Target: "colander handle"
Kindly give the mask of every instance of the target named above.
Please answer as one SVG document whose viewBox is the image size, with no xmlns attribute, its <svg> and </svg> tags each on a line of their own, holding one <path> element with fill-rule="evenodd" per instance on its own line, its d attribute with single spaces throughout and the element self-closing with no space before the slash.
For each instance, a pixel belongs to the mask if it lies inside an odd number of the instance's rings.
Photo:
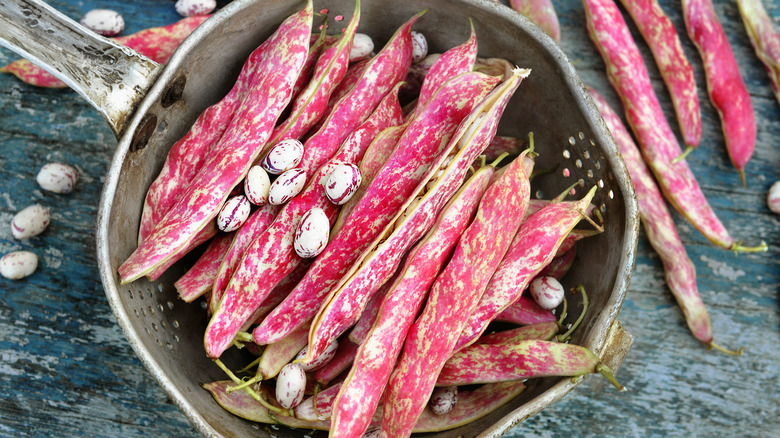
<svg viewBox="0 0 780 438">
<path fill-rule="evenodd" d="M 607 334 L 605 344 L 599 356 L 604 364 L 616 371 L 625 358 L 633 342 L 633 337 L 622 325 L 617 319 L 611 325 Z"/>
<path fill-rule="evenodd" d="M 3 0 L 0 6 L 0 44 L 12 50 L 57 77 L 81 95 L 103 115 L 117 138 L 121 137 L 138 103 L 142 100 L 162 69 L 160 65 L 128 48 L 120 45 L 87 29 L 40 0 Z"/>
</svg>

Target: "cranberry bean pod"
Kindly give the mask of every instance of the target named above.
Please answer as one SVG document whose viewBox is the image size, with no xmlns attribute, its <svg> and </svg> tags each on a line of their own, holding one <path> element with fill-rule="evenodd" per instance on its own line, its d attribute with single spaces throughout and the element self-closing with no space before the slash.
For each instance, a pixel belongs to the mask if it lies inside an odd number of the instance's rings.
<svg viewBox="0 0 780 438">
<path fill-rule="evenodd" d="M 404 207 L 405 217 L 396 219 L 393 233 L 374 250 L 348 278 L 343 284 L 326 298 L 326 303 L 317 314 L 310 338 L 310 353 L 307 359 L 316 357 L 317 351 L 339 336 L 358 319 L 368 299 L 396 269 L 402 256 L 433 224 L 439 212 L 461 184 L 471 163 L 482 151 L 495 134 L 499 120 L 509 100 L 523 78 L 518 70 L 511 80 L 505 82 L 474 108 L 462 123 L 448 145 L 423 179 L 423 185 L 464 141 L 469 145 L 452 159 L 442 175 L 419 202 Z M 422 188 L 418 186 L 417 193 L 421 193 Z"/>
<path fill-rule="evenodd" d="M 277 342 L 266 346 L 261 357 L 258 366 L 257 374 L 265 380 L 275 377 L 284 366 L 289 363 L 295 358 L 299 351 L 307 345 L 309 326 L 303 325 Z"/>
<path fill-rule="evenodd" d="M 517 155 L 527 148 L 527 143 L 528 142 L 515 137 L 503 136 L 496 135 L 491 141 L 485 150 L 484 153 L 488 162 L 492 161 L 505 153 L 512 155 Z"/>
<path fill-rule="evenodd" d="M 475 173 L 458 191 L 443 209 L 430 231 L 411 252 L 398 278 L 394 281 L 381 304 L 376 320 L 359 348 L 354 362 L 335 403 L 334 414 L 331 423 L 336 434 L 345 434 L 352 430 L 357 436 L 367 429 L 372 414 L 379 404 L 385 385 L 403 345 L 403 339 L 422 305 L 430 286 L 452 251 L 458 239 L 470 222 L 494 172 L 493 167 L 484 167 Z"/>
<path fill-rule="evenodd" d="M 776 99 L 780 104 L 780 35 L 760 0 L 737 0 L 742 20 L 751 43 L 757 56 L 765 66 Z"/>
<path fill-rule="evenodd" d="M 577 250 L 576 246 L 574 246 L 562 254 L 558 255 L 546 266 L 536 276 L 549 276 L 561 280 L 565 274 L 569 271 L 575 259 Z"/>
<path fill-rule="evenodd" d="M 553 312 L 542 308 L 531 298 L 525 295 L 521 295 L 520 298 L 497 315 L 496 314 L 495 321 L 506 322 L 521 325 L 529 325 L 548 322 L 557 322 L 557 318 Z"/>
<path fill-rule="evenodd" d="M 340 388 L 340 384 L 335 384 L 323 390 L 304 400 L 294 409 L 295 418 L 307 421 L 323 421 L 328 420 L 331 416 L 331 411 L 334 400 Z"/>
<path fill-rule="evenodd" d="M 397 97 L 398 83 L 382 101 L 374 112 L 353 134 L 349 136 L 329 164 L 320 169 L 302 193 L 285 205 L 273 223 L 251 243 L 227 285 L 220 304 L 215 307 L 215 313 L 207 326 L 204 342 L 207 353 L 215 358 L 229 346 L 239 327 L 247 322 L 254 309 L 262 303 L 275 285 L 296 268 L 303 261 L 293 250 L 293 236 L 299 220 L 305 212 L 314 207 L 319 207 L 335 216 L 339 208 L 326 199 L 324 185 L 330 173 L 328 169 L 340 162 L 355 162 L 361 159 L 366 150 L 373 135 L 393 122 L 400 122 L 402 116 Z M 226 308 L 221 310 L 224 303 Z"/>
<path fill-rule="evenodd" d="M 308 136 L 319 131 L 329 117 L 336 105 L 343 97 L 347 95 L 358 82 L 362 76 L 365 69 L 368 65 L 369 58 L 350 64 L 343 78 L 331 95 L 326 106 L 324 113 L 307 134 Z"/>
<path fill-rule="evenodd" d="M 437 386 L 449 386 L 463 384 L 492 383 L 514 381 L 530 378 L 558 376 L 574 377 L 599 372 L 605 375 L 618 390 L 625 390 L 614 378 L 612 371 L 590 350 L 579 345 L 541 340 L 529 340 L 516 343 L 492 344 L 478 344 L 472 345 L 452 356 L 443 367 L 436 383 Z"/>
<path fill-rule="evenodd" d="M 527 340 L 550 340 L 558 333 L 559 328 L 556 320 L 550 322 L 546 322 L 528 325 L 516 328 L 493 333 L 485 335 L 479 338 L 475 344 L 512 344 Z"/>
<path fill-rule="evenodd" d="M 355 207 L 343 226 L 316 260 L 304 278 L 290 295 L 254 332 L 256 342 L 262 344 L 271 342 L 303 322 L 315 316 L 320 306 L 337 283 L 357 261 L 363 258 L 376 244 L 376 240 L 408 200 L 413 198 L 415 189 L 425 177 L 431 165 L 442 152 L 459 124 L 496 83 L 494 79 L 480 73 L 466 73 L 449 80 L 435 95 L 434 99 L 412 121 L 400 139 L 392 155 L 371 183 L 364 196 Z M 320 346 L 310 343 L 309 357 L 318 354 Z M 375 199 L 383 199 L 378 204 Z"/>
<path fill-rule="evenodd" d="M 310 175 L 331 158 L 348 135 L 362 123 L 374 110 L 384 97 L 405 77 L 411 63 L 411 27 L 423 13 L 419 13 L 413 17 L 400 27 L 381 51 L 367 62 L 363 73 L 357 82 L 344 97 L 337 102 L 320 129 L 308 138 L 304 143 L 304 155 L 299 167 Z"/>
<path fill-rule="evenodd" d="M 488 282 L 504 256 L 525 214 L 530 194 L 530 182 L 522 155 L 510 163 L 500 177 L 489 186 L 479 206 L 475 219 L 459 240 L 450 260 L 431 286 L 426 306 L 407 334 L 402 355 L 390 377 L 385 394 L 385 409 L 383 414 L 382 437 L 402 437 L 410 434 L 416 420 L 425 407 L 433 389 L 438 372 L 448 358 L 471 311 L 478 302 Z"/>
<path fill-rule="evenodd" d="M 359 319 L 355 324 L 348 336 L 350 340 L 358 344 L 362 344 L 370 332 L 375 321 L 385 296 L 395 283 L 394 278 L 385 282 L 369 299 Z M 402 265 L 399 265 L 399 271 L 402 270 Z"/>
<path fill-rule="evenodd" d="M 595 186 L 580 200 L 573 203 L 551 202 L 523 222 L 513 240 L 509 249 L 488 284 L 485 292 L 471 313 L 456 344 L 455 351 L 475 341 L 484 331 L 492 320 L 505 309 L 517 300 L 530 282 L 555 256 L 559 247 L 569 233 L 582 217 L 582 213 L 588 206 L 596 190 Z"/>
<path fill-rule="evenodd" d="M 314 376 L 315 381 L 324 386 L 328 384 L 349 368 L 353 363 L 360 345 L 348 339 L 344 339 L 339 342 L 338 349 L 334 358 L 329 362 L 315 371 Z"/>
<path fill-rule="evenodd" d="M 673 219 L 653 178 L 643 161 L 636 145 L 620 119 L 604 98 L 596 90 L 590 89 L 590 93 L 611 132 L 622 154 L 636 191 L 639 204 L 640 217 L 648 236 L 649 241 L 662 260 L 666 282 L 682 310 L 689 328 L 696 338 L 707 345 L 713 342 L 710 320 L 697 288 L 695 267 L 690 259 L 678 234 Z"/>
<path fill-rule="evenodd" d="M 513 9 L 527 18 L 536 24 L 548 35 L 556 42 L 560 42 L 560 27 L 557 15 L 551 0 L 509 0 L 509 4 Z"/>
<path fill-rule="evenodd" d="M 293 102 L 290 116 L 283 122 L 274 128 L 269 141 L 270 146 L 288 138 L 300 138 L 315 124 L 324 113 L 330 95 L 341 81 L 347 70 L 349 62 L 349 54 L 353 38 L 360 20 L 360 0 L 356 0 L 352 18 L 344 30 L 337 42 L 324 49 L 317 59 L 311 80 Z"/>
<path fill-rule="evenodd" d="M 192 180 L 188 188 L 161 221 L 156 224 L 149 235 L 119 268 L 122 283 L 128 283 L 147 273 L 162 263 L 172 254 L 186 246 L 188 240 L 214 218 L 234 187 L 241 182 L 265 143 L 279 115 L 289 99 L 292 86 L 307 55 L 312 19 L 312 5 L 309 1 L 305 9 L 291 16 L 267 41 L 269 50 L 257 69 L 265 74 L 256 75 L 240 107 L 236 108 L 234 115 L 223 136 L 212 147 L 200 170 Z"/>
<path fill-rule="evenodd" d="M 191 302 L 211 289 L 216 278 L 219 267 L 228 251 L 234 238 L 234 233 L 220 233 L 211 240 L 203 253 L 188 271 L 177 280 L 174 285 L 181 299 L 186 302 Z"/>
<path fill-rule="evenodd" d="M 284 299 L 305 274 L 311 264 L 311 260 L 303 260 L 270 291 L 268 295 L 254 312 L 247 320 L 240 330 L 247 330 L 253 324 L 258 323 Z"/>
<path fill-rule="evenodd" d="M 757 131 L 754 111 L 749 93 L 740 72 L 739 67 L 725 33 L 716 14 L 711 0 L 682 0 L 683 14 L 688 34 L 699 52 L 703 63 L 708 92 L 710 100 L 720 116 L 722 128 L 728 154 L 732 163 L 738 171 L 744 187 L 745 183 L 744 168 L 754 152 Z"/>
<path fill-rule="evenodd" d="M 736 250 L 740 249 L 717 216 L 705 197 L 685 159 L 673 164 L 674 159 L 681 155 L 682 151 L 664 115 L 653 89 L 642 57 L 619 10 L 612 0 L 584 0 L 588 33 L 608 66 L 607 71 L 608 78 L 620 97 L 625 109 L 627 119 L 636 136 L 645 161 L 653 172 L 666 199 L 698 230 L 710 241 L 720 247 Z"/>
<path fill-rule="evenodd" d="M 657 0 L 621 0 L 622 4 L 630 14 L 651 51 L 663 80 L 669 92 L 686 149 L 685 154 L 697 147 L 702 138 L 702 127 L 700 109 L 693 69 L 684 52 L 677 32 L 672 22 L 664 12 Z"/>
<path fill-rule="evenodd" d="M 166 261 L 156 267 L 151 271 L 146 274 L 147 278 L 152 281 L 156 280 L 172 266 L 182 258 L 189 252 L 208 241 L 220 232 L 217 227 L 216 221 L 212 220 L 189 241 L 187 242 L 186 246 L 168 257 Z"/>
<path fill-rule="evenodd" d="M 151 59 L 158 63 L 165 64 L 176 49 L 187 36 L 204 21 L 209 17 L 207 16 L 185 18 L 170 25 L 145 29 L 130 35 L 110 38 L 118 43 L 122 44 Z M 52 88 L 67 88 L 66 84 L 40 67 L 25 59 L 20 59 L 0 68 L 0 73 L 9 73 L 13 74 L 26 83 L 34 86 Z"/>
</svg>

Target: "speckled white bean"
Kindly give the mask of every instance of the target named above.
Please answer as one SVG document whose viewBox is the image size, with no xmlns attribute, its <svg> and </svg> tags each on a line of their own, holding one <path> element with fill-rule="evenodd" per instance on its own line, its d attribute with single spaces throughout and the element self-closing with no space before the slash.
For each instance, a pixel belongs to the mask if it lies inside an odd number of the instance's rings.
<svg viewBox="0 0 780 438">
<path fill-rule="evenodd" d="M 175 5 L 175 9 L 181 16 L 188 17 L 206 15 L 212 12 L 216 6 L 216 0 L 178 0 Z"/>
<path fill-rule="evenodd" d="M 363 435 L 363 438 L 379 438 L 381 435 L 381 430 L 380 428 L 376 428 L 368 431 Z"/>
<path fill-rule="evenodd" d="M 486 117 L 485 113 L 479 113 L 473 121 L 466 130 L 461 138 L 459 139 L 457 144 L 458 150 L 460 150 L 467 146 L 471 138 L 475 133 L 477 129 L 481 124 L 482 120 Z"/>
<path fill-rule="evenodd" d="M 368 57 L 373 52 L 374 44 L 371 37 L 362 33 L 356 33 L 353 38 L 353 41 L 350 53 L 349 62 L 355 62 Z"/>
<path fill-rule="evenodd" d="M 281 205 L 287 202 L 298 194 L 304 188 L 306 181 L 306 173 L 302 169 L 294 168 L 279 175 L 271 184 L 269 191 L 268 202 L 273 205 Z"/>
<path fill-rule="evenodd" d="M 447 387 L 438 387 L 434 389 L 430 399 L 430 407 L 432 412 L 437 415 L 443 415 L 449 413 L 454 408 L 457 403 L 458 397 L 457 386 L 449 386 Z"/>
<path fill-rule="evenodd" d="M 447 168 L 452 162 L 455 156 L 456 155 L 448 155 L 444 160 L 438 169 L 431 178 L 426 185 L 426 191 L 432 190 L 436 183 L 444 174 Z"/>
<path fill-rule="evenodd" d="M 251 204 L 245 195 L 236 195 L 229 199 L 222 208 L 217 217 L 217 226 L 221 231 L 228 232 L 234 231 L 241 227 L 246 221 L 251 211 Z"/>
<path fill-rule="evenodd" d="M 93 9 L 88 12 L 81 18 L 80 23 L 85 27 L 101 35 L 109 37 L 119 35 L 124 29 L 125 24 L 121 15 L 116 11 L 105 9 Z"/>
<path fill-rule="evenodd" d="M 306 376 L 302 367 L 296 363 L 289 363 L 282 368 L 277 377 L 275 393 L 278 404 L 286 409 L 292 409 L 303 401 L 306 384 Z"/>
<path fill-rule="evenodd" d="M 300 364 L 304 371 L 312 371 L 322 366 L 330 361 L 335 356 L 339 341 L 335 340 L 330 344 L 329 344 L 323 352 L 311 362 L 307 364 L 301 362 Z M 299 360 L 304 358 L 308 349 L 308 344 L 296 355 L 295 360 Z"/>
<path fill-rule="evenodd" d="M 11 223 L 12 235 L 18 239 L 26 239 L 37 235 L 43 232 L 49 225 L 51 217 L 50 209 L 39 204 L 35 204 L 25 208 L 17 213 L 13 218 Z"/>
<path fill-rule="evenodd" d="M 416 31 L 411 31 L 412 47 L 413 48 L 412 55 L 412 63 L 416 63 L 421 61 L 427 56 L 428 50 L 428 45 L 427 40 L 423 34 Z"/>
<path fill-rule="evenodd" d="M 37 175 L 36 180 L 43 189 L 51 192 L 63 194 L 72 192 L 78 180 L 78 171 L 73 167 L 63 163 L 53 162 L 42 166 Z"/>
<path fill-rule="evenodd" d="M 3 256 L 0 260 L 0 275 L 6 278 L 14 280 L 23 278 L 29 276 L 36 270 L 38 263 L 38 258 L 36 254 L 28 251 L 14 251 Z"/>
<path fill-rule="evenodd" d="M 776 181 L 770 188 L 767 195 L 767 203 L 768 207 L 771 211 L 775 213 L 780 214 L 780 181 Z"/>
<path fill-rule="evenodd" d="M 353 196 L 360 186 L 362 182 L 362 176 L 358 166 L 351 163 L 341 163 L 334 167 L 325 185 L 325 191 L 326 195 L 331 202 L 337 205 L 343 205 Z"/>
<path fill-rule="evenodd" d="M 270 178 L 267 172 L 260 166 L 256 165 L 251 167 L 244 181 L 244 192 L 249 202 L 255 205 L 261 206 L 268 202 L 269 192 L 271 184 Z"/>
<path fill-rule="evenodd" d="M 552 310 L 560 305 L 563 299 L 565 291 L 563 287 L 558 280 L 553 277 L 537 277 L 530 283 L 529 290 L 532 297 L 537 303 L 541 307 L 548 310 Z"/>
<path fill-rule="evenodd" d="M 261 165 L 268 173 L 276 175 L 280 174 L 297 166 L 300 162 L 303 156 L 304 150 L 302 143 L 296 139 L 287 139 L 273 145 L 263 160 Z"/>
<path fill-rule="evenodd" d="M 320 208 L 315 207 L 306 212 L 302 217 L 299 223 L 294 236 L 294 249 L 299 256 L 303 258 L 308 258 L 315 257 L 321 253 L 327 245 L 329 239 L 330 229 L 330 223 L 328 218 L 324 211 Z"/>
</svg>

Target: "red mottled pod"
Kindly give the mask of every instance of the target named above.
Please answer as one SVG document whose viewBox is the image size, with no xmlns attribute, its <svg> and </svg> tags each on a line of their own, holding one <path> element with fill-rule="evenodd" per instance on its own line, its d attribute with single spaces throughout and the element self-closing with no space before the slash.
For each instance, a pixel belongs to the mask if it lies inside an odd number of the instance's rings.
<svg viewBox="0 0 780 438">
<path fill-rule="evenodd" d="M 248 218 L 251 211 L 251 205 L 245 195 L 238 195 L 229 199 L 224 205 L 217 216 L 217 225 L 218 229 L 224 232 L 231 232 L 236 230 L 244 224 Z"/>
<path fill-rule="evenodd" d="M 528 142 L 515 137 L 501 136 L 496 135 L 492 140 L 484 152 L 487 161 L 491 161 L 506 153 L 510 155 L 517 155 L 527 148 L 527 143 Z"/>
<path fill-rule="evenodd" d="M 339 376 L 343 372 L 349 369 L 353 362 L 359 345 L 347 339 L 340 342 L 334 358 L 315 371 L 314 376 L 315 381 L 324 386 L 328 384 Z"/>
<path fill-rule="evenodd" d="M 505 254 L 525 214 L 530 194 L 529 175 L 522 156 L 510 163 L 488 188 L 480 204 L 475 219 L 459 240 L 449 261 L 431 287 L 426 305 L 408 332 L 401 357 L 389 379 L 386 391 L 382 425 L 382 437 L 400 437 L 409 436 L 416 421 L 430 397 L 438 373 L 451 353 L 466 322 L 470 311 L 479 301 L 489 281 Z M 489 234 L 491 239 L 483 238 Z"/>
<path fill-rule="evenodd" d="M 577 376 L 599 372 L 603 374 L 619 391 L 625 388 L 615 380 L 613 372 L 590 350 L 578 345 L 540 340 L 528 340 L 513 344 L 475 344 L 453 355 L 443 367 L 436 383 L 437 386 L 516 381 L 529 378 L 557 376 Z"/>
<path fill-rule="evenodd" d="M 608 66 L 607 70 L 608 78 L 620 97 L 625 109 L 627 119 L 637 138 L 644 159 L 654 174 L 666 199 L 698 230 L 709 240 L 718 246 L 734 250 L 746 250 L 734 241 L 707 201 L 686 160 L 673 163 L 682 153 L 679 143 L 666 120 L 654 91 L 643 59 L 618 8 L 612 0 L 584 0 L 588 33 Z"/>
<path fill-rule="evenodd" d="M 561 255 L 557 255 L 546 267 L 542 269 L 537 276 L 547 276 L 555 278 L 560 281 L 563 277 L 570 269 L 575 259 L 577 250 L 576 246 L 574 246 Z"/>
<path fill-rule="evenodd" d="M 754 152 L 757 131 L 754 112 L 750 96 L 739 69 L 739 67 L 725 33 L 716 14 L 711 0 L 682 0 L 683 14 L 688 34 L 699 52 L 703 63 L 708 92 L 710 100 L 720 115 L 723 133 L 728 153 L 732 163 L 738 171 L 744 187 L 745 183 L 744 168 Z"/>
<path fill-rule="evenodd" d="M 780 36 L 773 21 L 769 16 L 760 0 L 737 0 L 743 23 L 755 52 L 766 68 L 776 100 L 780 103 Z"/>
<path fill-rule="evenodd" d="M 215 280 L 220 266 L 232 243 L 234 235 L 229 233 L 221 233 L 211 240 L 206 249 L 203 253 L 188 271 L 177 280 L 174 285 L 181 299 L 186 302 L 191 302 L 205 293 L 212 289 Z"/>
<path fill-rule="evenodd" d="M 165 261 L 146 274 L 146 278 L 152 281 L 156 280 L 172 266 L 188 253 L 208 241 L 218 233 L 219 231 L 216 224 L 216 220 L 212 220 L 207 223 L 205 227 L 198 232 L 187 244 L 183 249 L 174 254 Z"/>
<path fill-rule="evenodd" d="M 299 140 L 292 138 L 278 142 L 271 147 L 262 161 L 261 165 L 269 174 L 278 175 L 297 166 L 303 155 L 303 145 Z"/>
<path fill-rule="evenodd" d="M 292 86 L 306 58 L 312 19 L 312 6 L 309 2 L 306 8 L 288 18 L 264 44 L 267 49 L 259 50 L 264 54 L 258 61 L 256 70 L 264 73 L 251 77 L 251 85 L 238 106 L 228 105 L 223 109 L 233 115 L 223 134 L 210 148 L 208 153 L 192 178 L 186 180 L 187 187 L 175 200 L 159 222 L 152 220 L 148 235 L 140 234 L 143 240 L 131 256 L 120 266 L 120 276 L 125 283 L 135 280 L 183 249 L 190 238 L 195 235 L 206 223 L 214 218 L 234 187 L 242 181 L 270 134 L 277 119 L 290 97 Z M 155 197 L 147 194 L 146 203 L 157 206 Z M 197 122 L 190 132 L 206 126 Z M 163 176 L 162 185 L 167 184 L 171 178 Z M 179 154 L 188 152 L 177 148 Z M 177 163 L 171 171 L 179 170 Z M 210 122 L 216 121 L 202 114 Z M 173 160 L 169 153 L 167 161 Z"/>
<path fill-rule="evenodd" d="M 519 299 L 498 314 L 493 320 L 503 322 L 507 322 L 519 325 L 529 325 L 547 322 L 556 322 L 557 318 L 553 312 L 549 310 L 541 308 L 533 299 L 522 294 Z"/>
<path fill-rule="evenodd" d="M 273 344 L 266 346 L 260 359 L 258 366 L 257 375 L 261 377 L 265 380 L 271 379 L 277 375 L 285 365 L 290 363 L 296 356 L 300 350 L 306 346 L 307 338 L 308 326 L 305 325 L 295 331 L 291 332 L 288 336 Z"/>
<path fill-rule="evenodd" d="M 294 248 L 299 257 L 306 258 L 317 257 L 325 248 L 329 240 L 330 222 L 328 217 L 323 209 L 314 207 L 302 216 L 295 233 L 294 240 Z"/>
<path fill-rule="evenodd" d="M 325 185 L 325 192 L 329 200 L 337 205 L 342 205 L 348 201 L 355 193 L 362 183 L 362 178 L 360 170 L 357 165 L 350 163 L 342 163 L 334 168 Z"/>
<path fill-rule="evenodd" d="M 544 322 L 527 325 L 516 328 L 488 334 L 479 338 L 476 343 L 481 344 L 513 344 L 527 340 L 550 340 L 558 333 L 559 329 L 557 321 L 552 321 L 548 322 Z"/>
<path fill-rule="evenodd" d="M 693 69 L 684 52 L 677 32 L 673 24 L 664 12 L 657 0 L 620 0 L 631 16 L 651 51 L 668 91 L 677 116 L 679 126 L 686 149 L 685 154 L 698 146 L 702 135 L 702 127 L 700 109 Z"/>
<path fill-rule="evenodd" d="M 308 421 L 321 421 L 328 420 L 331 416 L 331 409 L 335 398 L 340 388 L 340 384 L 334 384 L 327 388 L 318 392 L 312 396 L 303 400 L 300 404 L 294 408 L 295 418 Z"/>
<path fill-rule="evenodd" d="M 455 347 L 456 351 L 473 342 L 482 334 L 492 320 L 519 298 L 531 280 L 555 257 L 558 248 L 575 225 L 580 221 L 596 190 L 595 185 L 583 198 L 575 202 L 550 202 L 540 210 L 524 220 L 510 247 L 490 281 L 478 304 L 473 309 Z"/>
<path fill-rule="evenodd" d="M 509 3 L 512 8 L 536 24 L 556 42 L 560 42 L 560 27 L 554 7 L 550 0 L 510 0 Z"/>
</svg>

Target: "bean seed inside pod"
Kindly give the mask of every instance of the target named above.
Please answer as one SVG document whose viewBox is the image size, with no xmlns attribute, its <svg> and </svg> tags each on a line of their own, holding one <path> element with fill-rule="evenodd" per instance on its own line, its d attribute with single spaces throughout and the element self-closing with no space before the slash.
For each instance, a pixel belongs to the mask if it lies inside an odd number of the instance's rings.
<svg viewBox="0 0 780 438">
<path fill-rule="evenodd" d="M 182 16 L 187 17 L 207 15 L 215 9 L 216 5 L 216 0 L 178 0 L 175 5 L 176 11 Z"/>
<path fill-rule="evenodd" d="M 327 245 L 329 239 L 330 227 L 329 220 L 323 209 L 315 207 L 306 212 L 302 217 L 299 223 L 294 236 L 294 248 L 296 252 L 300 257 L 305 258 L 315 257 L 321 253 Z"/>
<path fill-rule="evenodd" d="M 73 167 L 63 163 L 55 162 L 44 164 L 36 176 L 37 183 L 44 189 L 51 192 L 63 194 L 72 192 L 78 180 L 78 171 Z"/>
<path fill-rule="evenodd" d="M 362 33 L 355 33 L 350 53 L 349 62 L 355 62 L 368 57 L 373 52 L 374 44 L 370 36 Z"/>
<path fill-rule="evenodd" d="M 437 387 L 433 392 L 430 399 L 430 407 L 432 412 L 437 415 L 443 415 L 449 413 L 457 403 L 458 396 L 457 391 L 457 386 L 449 386 L 447 387 Z"/>
<path fill-rule="evenodd" d="M 468 127 L 459 140 L 457 144 L 458 150 L 461 150 L 466 147 L 475 133 L 477 129 L 481 124 L 482 120 L 486 117 L 485 113 L 480 113 L 475 117 L 473 121 Z"/>
<path fill-rule="evenodd" d="M 416 31 L 411 31 L 412 47 L 413 48 L 412 55 L 412 63 L 416 63 L 421 61 L 427 56 L 428 50 L 428 45 L 427 40 L 423 34 Z"/>
<path fill-rule="evenodd" d="M 351 163 L 343 163 L 336 165 L 327 180 L 325 186 L 325 191 L 326 195 L 330 201 L 337 205 L 343 205 L 353 196 L 360 186 L 362 182 L 362 176 L 358 166 Z"/>
<path fill-rule="evenodd" d="M 316 369 L 329 362 L 335 356 L 339 341 L 335 340 L 329 344 L 324 351 L 311 362 L 307 364 L 301 362 L 300 364 L 304 371 L 311 371 Z M 295 360 L 303 359 L 306 355 L 308 350 L 308 344 L 296 355 Z"/>
<path fill-rule="evenodd" d="M 6 278 L 15 280 L 23 278 L 30 275 L 36 270 L 38 262 L 38 258 L 36 254 L 28 251 L 14 251 L 3 256 L 0 260 L 0 275 Z"/>
<path fill-rule="evenodd" d="M 24 239 L 35 236 L 43 232 L 49 224 L 51 218 L 50 209 L 39 204 L 35 204 L 24 209 L 17 213 L 13 218 L 11 223 L 12 235 L 18 239 Z"/>
<path fill-rule="evenodd" d="M 124 29 L 125 24 L 121 15 L 116 11 L 105 9 L 93 9 L 88 12 L 81 18 L 80 23 L 85 27 L 101 35 L 110 37 L 120 34 Z"/>
<path fill-rule="evenodd" d="M 294 168 L 279 175 L 271 184 L 269 191 L 268 202 L 273 205 L 280 205 L 287 202 L 298 194 L 304 188 L 306 181 L 306 173 L 302 169 Z"/>
<path fill-rule="evenodd" d="M 251 211 L 251 204 L 245 195 L 237 195 L 227 200 L 217 217 L 217 225 L 219 230 L 226 232 L 234 231 L 241 227 L 246 221 Z"/>
<path fill-rule="evenodd" d="M 260 165 L 251 167 L 244 181 L 244 191 L 247 198 L 252 204 L 260 206 L 264 205 L 268 200 L 271 183 L 269 175 Z"/>
<path fill-rule="evenodd" d="M 306 376 L 302 367 L 296 363 L 289 363 L 282 368 L 277 377 L 275 393 L 277 401 L 282 408 L 290 409 L 300 404 L 303 399 L 306 385 Z"/>
<path fill-rule="evenodd" d="M 558 280 L 553 277 L 538 277 L 533 280 L 529 286 L 529 290 L 533 299 L 544 309 L 551 310 L 561 304 L 564 296 L 564 289 Z"/>
<path fill-rule="evenodd" d="M 261 164 L 268 173 L 276 175 L 280 174 L 297 166 L 302 158 L 304 150 L 301 142 L 296 139 L 287 139 L 273 145 L 263 160 Z"/>
</svg>

